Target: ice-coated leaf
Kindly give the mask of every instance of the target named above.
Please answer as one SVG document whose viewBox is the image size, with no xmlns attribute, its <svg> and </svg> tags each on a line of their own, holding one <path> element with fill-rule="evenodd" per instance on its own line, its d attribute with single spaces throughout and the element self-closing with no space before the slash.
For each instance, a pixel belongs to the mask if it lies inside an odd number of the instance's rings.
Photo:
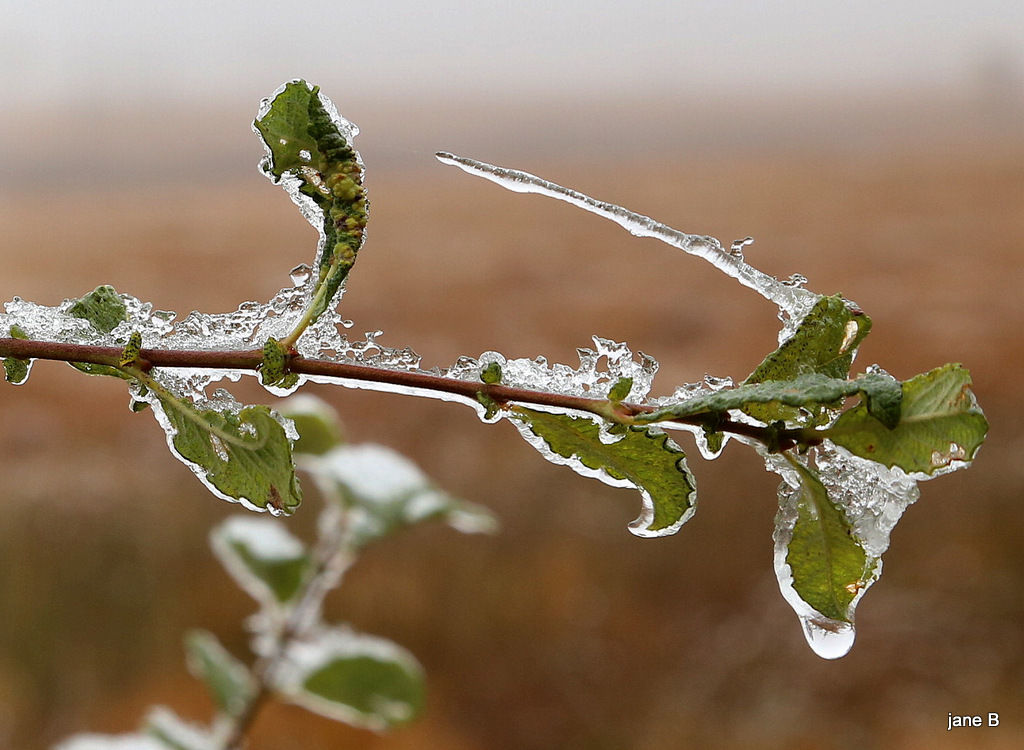
<svg viewBox="0 0 1024 750">
<path fill-rule="evenodd" d="M 881 557 L 888 547 L 892 530 L 904 512 L 919 496 L 917 481 L 898 468 L 888 468 L 879 463 L 854 456 L 826 440 L 808 452 L 814 463 L 814 470 L 806 469 L 801 473 L 793 465 L 788 454 L 773 454 L 762 451 L 770 469 L 781 474 L 785 480 L 779 490 L 780 505 L 775 528 L 775 568 L 782 594 L 798 615 L 809 645 L 821 657 L 831 659 L 843 657 L 853 645 L 856 633 L 852 622 L 854 611 L 863 595 L 880 578 L 882 567 Z M 835 525 L 843 524 L 850 534 L 851 540 L 863 549 L 865 573 L 859 581 L 852 581 L 842 598 L 853 595 L 846 608 L 847 621 L 829 618 L 808 603 L 809 597 L 797 591 L 790 559 L 790 544 L 796 531 L 798 539 L 808 537 L 811 529 L 801 519 L 808 511 L 808 492 L 820 499 L 823 487 L 829 502 L 841 515 L 829 514 Z M 842 545 L 848 544 L 841 535 L 837 537 Z M 855 571 L 856 562 L 848 568 Z M 851 547 L 852 556 L 859 556 Z"/>
<path fill-rule="evenodd" d="M 948 364 L 904 382 L 900 421 L 892 430 L 880 423 L 865 406 L 858 406 L 843 413 L 826 432 L 830 440 L 856 455 L 891 467 L 896 466 L 911 474 L 933 475 L 961 467 L 970 462 L 987 435 L 988 423 L 970 388 L 971 380 L 969 372 L 957 364 Z"/>
<path fill-rule="evenodd" d="M 338 116 L 332 104 L 315 88 L 300 79 L 284 84 L 262 108 L 254 123 L 254 127 L 265 143 L 268 153 L 262 168 L 277 183 L 282 183 L 322 235 L 316 263 L 317 283 L 308 316 L 313 321 L 330 307 L 354 262 L 363 241 L 368 206 L 364 188 L 362 162 L 350 142 L 357 129 Z"/>
<path fill-rule="evenodd" d="M 212 549 L 239 586 L 263 605 L 275 609 L 287 605 L 295 598 L 308 574 L 310 566 L 310 555 L 303 543 L 289 532 L 281 521 L 263 517 L 237 516 L 228 519 L 211 532 Z"/>
<path fill-rule="evenodd" d="M 827 490 L 815 472 L 794 459 L 791 463 L 798 473 L 800 485 L 796 500 L 796 519 L 792 529 L 785 560 L 791 571 L 793 588 L 803 601 L 827 619 L 841 623 L 852 622 L 851 605 L 871 577 L 868 558 L 861 544 L 853 537 L 850 525 L 842 509 L 836 506 L 830 498 Z"/>
<path fill-rule="evenodd" d="M 206 685 L 219 710 L 228 715 L 234 716 L 244 709 L 255 690 L 255 684 L 247 667 L 226 650 L 212 633 L 204 630 L 193 630 L 187 634 L 185 642 L 188 667 L 192 674 Z"/>
<path fill-rule="evenodd" d="M 805 374 L 788 381 L 770 381 L 747 384 L 702 395 L 635 417 L 638 422 L 654 422 L 683 417 L 690 417 L 704 414 L 723 415 L 730 410 L 742 410 L 746 412 L 767 404 L 811 410 L 853 395 L 862 395 L 871 411 L 894 425 L 900 420 L 902 391 L 900 383 L 890 376 L 879 374 L 868 374 L 853 380 L 834 378 L 819 374 Z"/>
<path fill-rule="evenodd" d="M 382 731 L 404 724 L 417 717 L 422 710 L 424 701 L 424 671 L 413 655 L 393 642 L 378 637 L 355 633 L 345 627 L 321 630 L 312 638 L 295 644 L 287 651 L 285 667 L 281 671 L 278 688 L 291 701 L 321 715 L 363 728 Z"/>
<path fill-rule="evenodd" d="M 591 418 L 516 407 L 511 414 L 525 439 L 553 463 L 568 465 L 579 473 L 600 479 L 613 486 L 624 487 L 629 486 L 639 490 L 643 498 L 643 508 L 640 516 L 630 524 L 630 531 L 639 536 L 662 536 L 676 532 L 694 513 L 696 500 L 695 479 L 688 469 L 684 452 L 666 435 L 656 428 L 630 427 L 611 434 Z"/>
<path fill-rule="evenodd" d="M 852 310 L 839 295 L 821 298 L 803 319 L 792 335 L 762 361 L 746 379 L 744 385 L 773 381 L 788 381 L 805 375 L 818 374 L 837 379 L 846 379 L 858 346 L 870 330 L 871 321 L 863 312 Z M 799 414 L 794 407 L 781 404 L 750 405 L 745 409 L 746 413 L 764 422 L 795 419 Z"/>
<path fill-rule="evenodd" d="M 290 515 L 301 502 L 301 492 L 293 464 L 291 444 L 283 426 L 266 405 L 247 406 L 238 411 L 198 408 L 188 401 L 162 389 L 150 392 L 146 399 L 154 408 L 154 413 L 167 433 L 172 452 L 189 467 L 212 492 L 222 498 L 242 503 L 251 509 L 269 510 L 276 515 Z"/>
<path fill-rule="evenodd" d="M 74 301 L 67 310 L 68 315 L 86 320 L 100 333 L 109 333 L 121 323 L 127 319 L 127 310 L 124 302 L 114 288 L 108 285 L 101 285 L 93 291 Z"/>
<path fill-rule="evenodd" d="M 293 422 L 298 433 L 298 438 L 292 447 L 295 454 L 322 455 L 344 442 L 342 428 L 336 411 L 322 399 L 306 394 L 299 394 L 284 400 L 279 406 L 279 413 Z"/>
<path fill-rule="evenodd" d="M 262 138 L 269 152 L 263 168 L 280 180 L 288 171 L 296 171 L 313 164 L 313 154 L 317 152 L 316 140 L 309 132 L 309 103 L 314 94 L 305 81 L 294 81 L 287 84 L 273 97 L 266 112 L 256 119 L 253 125 Z"/>
<path fill-rule="evenodd" d="M 327 496 L 335 497 L 348 508 L 347 521 L 354 545 L 361 546 L 413 524 L 430 520 L 442 520 L 462 532 L 487 532 L 495 527 L 494 519 L 488 511 L 454 497 L 440 489 L 411 461 L 391 449 L 375 444 L 338 445 L 327 452 L 303 462 L 303 468 L 309 471 Z"/>
</svg>

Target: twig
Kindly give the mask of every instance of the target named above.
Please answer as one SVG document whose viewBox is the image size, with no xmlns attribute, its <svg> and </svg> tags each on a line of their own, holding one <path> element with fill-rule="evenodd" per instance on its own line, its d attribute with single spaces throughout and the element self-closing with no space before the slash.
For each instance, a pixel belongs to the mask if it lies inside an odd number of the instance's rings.
<svg viewBox="0 0 1024 750">
<path fill-rule="evenodd" d="M 288 363 L 288 370 L 294 373 L 360 382 L 372 389 L 374 384 L 380 384 L 380 390 L 391 390 L 385 386 L 398 386 L 415 390 L 425 396 L 441 397 L 445 394 L 459 396 L 475 402 L 481 394 L 499 405 L 513 402 L 592 413 L 605 419 L 629 423 L 631 416 L 655 411 L 657 407 L 618 401 L 611 410 L 607 400 L 450 378 L 421 371 L 393 370 L 366 365 L 293 356 Z M 205 368 L 240 371 L 257 371 L 263 362 L 263 350 L 222 351 L 141 349 L 137 366 L 145 370 L 154 367 Z M 114 347 L 8 338 L 0 338 L 0 356 L 24 359 L 45 359 L 117 366 L 123 349 Z M 715 424 L 716 430 L 757 440 L 777 450 L 820 442 L 813 432 L 806 429 L 780 429 L 749 424 L 722 417 Z M 663 427 L 684 426 L 703 426 L 707 421 L 707 414 L 696 414 L 659 423 Z"/>
</svg>

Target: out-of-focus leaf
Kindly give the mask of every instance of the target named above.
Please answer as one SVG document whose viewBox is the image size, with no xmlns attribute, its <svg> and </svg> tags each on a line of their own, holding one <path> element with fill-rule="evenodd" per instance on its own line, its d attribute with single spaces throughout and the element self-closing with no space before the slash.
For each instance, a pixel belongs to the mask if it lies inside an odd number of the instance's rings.
<svg viewBox="0 0 1024 750">
<path fill-rule="evenodd" d="M 111 735 L 91 734 L 83 733 L 67 738 L 55 746 L 53 750 L 177 750 L 173 747 L 152 736 L 139 734 Z"/>
<path fill-rule="evenodd" d="M 211 732 L 183 720 L 168 708 L 160 706 L 152 709 L 146 718 L 145 730 L 148 735 L 156 739 L 168 750 L 219 750 L 222 746 L 217 738 Z"/>
<path fill-rule="evenodd" d="M 303 468 L 311 472 L 321 489 L 330 497 L 337 497 L 347 508 L 346 519 L 354 546 L 361 546 L 408 526 L 427 520 L 442 520 L 462 532 L 487 532 L 494 528 L 494 519 L 488 511 L 454 497 L 440 489 L 411 461 L 391 449 L 375 444 L 337 445 L 324 454 L 304 461 Z"/>
<path fill-rule="evenodd" d="M 355 633 L 343 627 L 320 631 L 314 638 L 293 645 L 287 655 L 287 668 L 283 670 L 279 689 L 289 700 L 314 712 L 358 727 L 381 731 L 407 723 L 421 714 L 424 702 L 424 672 L 415 657 L 403 648 L 386 639 Z"/>
<path fill-rule="evenodd" d="M 237 516 L 228 519 L 211 532 L 212 548 L 227 570 L 241 587 L 265 606 L 275 608 L 287 605 L 296 597 L 309 571 L 310 556 L 304 544 L 289 532 L 281 521 L 263 517 Z"/>
<path fill-rule="evenodd" d="M 227 651 L 213 634 L 204 630 L 193 630 L 186 635 L 186 645 L 187 663 L 192 674 L 206 685 L 217 706 L 223 713 L 234 716 L 243 710 L 255 690 L 255 683 L 247 667 Z"/>
<path fill-rule="evenodd" d="M 322 399 L 306 394 L 299 394 L 284 400 L 279 406 L 279 413 L 293 422 L 299 436 L 293 447 L 294 453 L 316 456 L 322 455 L 344 442 L 342 428 L 336 411 Z"/>
</svg>

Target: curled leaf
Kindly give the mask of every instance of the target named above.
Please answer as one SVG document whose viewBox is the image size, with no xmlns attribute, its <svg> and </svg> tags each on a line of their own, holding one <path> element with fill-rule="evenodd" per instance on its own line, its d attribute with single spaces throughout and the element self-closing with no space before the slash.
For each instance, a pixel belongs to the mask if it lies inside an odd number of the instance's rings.
<svg viewBox="0 0 1024 750">
<path fill-rule="evenodd" d="M 12 357 L 7 357 L 3 359 L 3 365 L 5 373 L 5 379 L 9 382 L 16 385 L 21 385 L 27 381 L 31 368 L 31 360 Z M 10 338 L 27 339 L 28 337 L 25 331 L 18 324 L 10 325 Z"/>
<path fill-rule="evenodd" d="M 282 182 L 299 204 L 307 207 L 306 214 L 322 234 L 316 263 L 317 279 L 308 318 L 313 322 L 334 302 L 363 242 L 368 205 L 364 188 L 362 162 L 350 142 L 357 129 L 336 115 L 333 106 L 321 95 L 318 87 L 312 87 L 304 81 L 296 80 L 284 85 L 265 105 L 253 126 L 263 140 L 268 152 L 262 167 L 275 183 Z"/>
<path fill-rule="evenodd" d="M 630 531 L 639 536 L 662 536 L 676 532 L 694 513 L 696 501 L 695 480 L 687 465 L 684 452 L 666 435 L 656 428 L 630 427 L 614 435 L 602 431 L 602 426 L 589 418 L 516 407 L 512 413 L 523 436 L 549 461 L 570 466 L 582 474 L 595 477 L 615 486 L 630 486 L 640 491 L 643 498 L 642 514 L 630 524 Z"/>
<path fill-rule="evenodd" d="M 890 376 L 881 374 L 867 374 L 851 381 L 815 373 L 798 376 L 788 381 L 769 381 L 746 384 L 698 396 L 645 414 L 637 415 L 634 420 L 641 423 L 664 421 L 674 418 L 691 417 L 705 414 L 723 416 L 730 410 L 741 410 L 747 413 L 780 414 L 783 407 L 790 409 L 790 414 L 796 414 L 798 409 L 812 412 L 851 396 L 861 395 L 872 412 L 883 416 L 891 425 L 899 421 L 902 390 L 900 383 Z M 771 408 L 767 411 L 757 411 L 766 405 Z"/>
</svg>

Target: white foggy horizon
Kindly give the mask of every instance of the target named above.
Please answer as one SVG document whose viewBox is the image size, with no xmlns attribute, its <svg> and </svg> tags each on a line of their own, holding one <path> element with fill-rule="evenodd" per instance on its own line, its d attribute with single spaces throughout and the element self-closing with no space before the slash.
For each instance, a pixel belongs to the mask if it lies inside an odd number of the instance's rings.
<svg viewBox="0 0 1024 750">
<path fill-rule="evenodd" d="M 0 111 L 58 101 L 188 99 L 207 101 L 236 96 L 247 101 L 290 78 L 303 77 L 359 97 L 425 100 L 499 95 L 517 99 L 571 94 L 590 98 L 667 92 L 743 94 L 831 93 L 896 88 L 965 88 L 998 67 L 1024 76 L 1024 4 L 1016 0 L 865 0 L 859 4 L 805 0 L 691 2 L 639 0 L 630 3 L 521 0 L 517 2 L 338 2 L 288 5 L 264 0 L 172 3 L 53 0 L 33 3 L 0 1 Z"/>
<path fill-rule="evenodd" d="M 543 159 L 591 158 L 611 150 L 630 158 L 687 158 L 753 149 L 795 148 L 867 153 L 899 144 L 1024 142 L 1024 4 L 1018 0 L 866 0 L 858 4 L 807 0 L 684 2 L 678 0 L 502 2 L 337 2 L 288 5 L 265 0 L 173 3 L 55 0 L 30 3 L 0 0 L 0 187 L 46 182 L 57 169 L 65 182 L 134 179 L 219 179 L 248 170 L 261 150 L 247 130 L 260 100 L 286 81 L 300 77 L 317 84 L 361 130 L 358 145 L 368 163 L 387 168 L 436 168 L 433 151 L 447 150 L 524 167 Z"/>
</svg>

